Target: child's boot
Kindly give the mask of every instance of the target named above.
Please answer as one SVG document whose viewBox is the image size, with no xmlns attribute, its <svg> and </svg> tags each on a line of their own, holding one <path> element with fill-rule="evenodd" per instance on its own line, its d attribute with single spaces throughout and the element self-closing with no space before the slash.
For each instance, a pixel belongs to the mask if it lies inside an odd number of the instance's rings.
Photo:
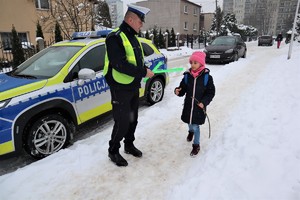
<svg viewBox="0 0 300 200">
<path fill-rule="evenodd" d="M 192 144 L 193 148 L 190 154 L 191 157 L 195 157 L 198 153 L 200 150 L 200 145 L 198 144 L 193 144 L 193 146 Z"/>
<path fill-rule="evenodd" d="M 190 142 L 192 141 L 194 133 L 190 131 L 188 131 L 189 133 L 187 137 L 187 141 Z"/>
</svg>

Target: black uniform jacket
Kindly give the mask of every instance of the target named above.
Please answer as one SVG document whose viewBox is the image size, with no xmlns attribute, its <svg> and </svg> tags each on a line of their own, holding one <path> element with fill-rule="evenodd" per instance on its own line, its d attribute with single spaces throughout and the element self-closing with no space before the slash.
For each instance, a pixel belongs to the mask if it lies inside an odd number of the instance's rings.
<svg viewBox="0 0 300 200">
<path fill-rule="evenodd" d="M 282 41 L 283 39 L 283 38 L 282 34 L 278 34 L 275 40 L 278 41 Z"/>
<path fill-rule="evenodd" d="M 181 118 L 183 122 L 190 124 L 200 124 L 198 125 L 204 124 L 206 117 L 203 110 L 198 106 L 199 102 L 203 103 L 206 108 L 212 100 L 215 95 L 215 88 L 212 77 L 209 73 L 209 69 L 205 69 L 195 78 L 190 74 L 190 70 L 184 73 L 184 77 L 181 82 L 179 87 L 182 88 L 178 96 L 185 96 L 184 105 Z M 204 74 L 208 72 L 208 81 L 205 87 L 204 83 Z M 185 75 L 187 75 L 187 80 L 185 80 Z"/>
<path fill-rule="evenodd" d="M 120 26 L 120 30 L 116 32 L 113 32 L 108 35 L 105 41 L 108 55 L 109 63 L 108 72 L 105 76 L 107 82 L 109 86 L 118 89 L 135 89 L 140 87 L 141 85 L 140 83 L 142 78 L 146 76 L 147 72 L 144 62 L 143 57 L 142 50 L 136 37 L 134 36 L 137 34 L 134 29 L 133 29 L 124 21 Z M 119 32 L 120 31 L 124 32 L 131 44 L 134 50 L 135 56 L 137 63 L 137 67 L 129 63 L 126 58 L 126 52 Z M 122 84 L 118 83 L 113 79 L 112 74 L 112 67 L 119 72 L 126 74 L 135 78 L 133 82 L 129 84 Z"/>
</svg>

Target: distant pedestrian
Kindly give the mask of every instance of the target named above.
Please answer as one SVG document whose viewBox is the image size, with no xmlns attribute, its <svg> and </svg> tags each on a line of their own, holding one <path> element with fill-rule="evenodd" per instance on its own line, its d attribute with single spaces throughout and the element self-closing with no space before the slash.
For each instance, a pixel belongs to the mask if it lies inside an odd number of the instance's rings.
<svg viewBox="0 0 300 200">
<path fill-rule="evenodd" d="M 176 87 L 174 91 L 177 96 L 185 96 L 184 104 L 182 113 L 181 118 L 182 121 L 188 124 L 188 132 L 187 141 L 190 142 L 194 138 L 193 144 L 192 146 L 193 148 L 190 154 L 192 157 L 197 155 L 200 150 L 200 129 L 199 125 L 205 124 L 206 112 L 206 108 L 215 96 L 215 88 L 212 76 L 209 74 L 210 70 L 205 67 L 205 59 L 206 55 L 204 52 L 196 51 L 191 56 L 189 60 L 191 67 L 189 70 L 184 73 L 184 76 L 180 83 L 179 87 Z"/>
<path fill-rule="evenodd" d="M 275 40 L 277 41 L 277 48 L 280 48 L 281 40 L 282 42 L 283 38 L 282 33 L 279 33 L 276 38 Z"/>
</svg>

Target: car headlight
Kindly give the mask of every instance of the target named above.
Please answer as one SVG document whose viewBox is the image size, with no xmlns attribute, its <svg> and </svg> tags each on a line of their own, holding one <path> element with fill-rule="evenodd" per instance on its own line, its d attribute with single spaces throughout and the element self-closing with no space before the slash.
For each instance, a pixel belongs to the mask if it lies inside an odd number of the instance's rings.
<svg viewBox="0 0 300 200">
<path fill-rule="evenodd" d="M 228 49 L 230 50 L 226 50 L 225 53 L 233 53 L 233 49 Z"/>
<path fill-rule="evenodd" d="M 203 50 L 204 53 L 207 53 L 208 52 L 205 47 Z"/>
<path fill-rule="evenodd" d="M 1 101 L 0 104 L 0 109 L 4 108 L 10 101 L 12 99 L 6 99 L 8 100 Z"/>
</svg>

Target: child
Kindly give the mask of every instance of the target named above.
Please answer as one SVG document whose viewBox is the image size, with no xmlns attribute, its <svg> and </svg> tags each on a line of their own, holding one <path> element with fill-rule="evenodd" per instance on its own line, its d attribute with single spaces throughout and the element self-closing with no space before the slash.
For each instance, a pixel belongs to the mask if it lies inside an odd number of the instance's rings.
<svg viewBox="0 0 300 200">
<path fill-rule="evenodd" d="M 184 72 L 184 76 L 181 82 L 179 87 L 176 87 L 174 92 L 178 96 L 185 96 L 184 105 L 181 117 L 182 121 L 188 124 L 189 129 L 187 139 L 188 142 L 192 141 L 194 136 L 193 146 L 192 144 L 193 149 L 189 155 L 193 157 L 197 155 L 200 150 L 200 130 L 199 125 L 204 124 L 206 116 L 204 111 L 206 110 L 206 106 L 210 103 L 215 95 L 215 88 L 212 77 L 213 76 L 209 75 L 210 70 L 205 67 L 205 59 L 206 55 L 204 52 L 196 51 L 191 56 L 189 60 L 191 67 L 188 71 Z"/>
</svg>

